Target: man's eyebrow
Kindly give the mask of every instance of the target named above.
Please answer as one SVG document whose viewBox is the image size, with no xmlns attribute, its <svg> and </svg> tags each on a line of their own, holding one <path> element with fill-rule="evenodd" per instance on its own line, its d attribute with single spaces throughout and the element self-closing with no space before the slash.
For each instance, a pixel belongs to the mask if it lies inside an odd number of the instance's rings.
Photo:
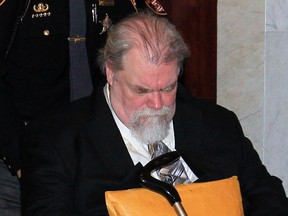
<svg viewBox="0 0 288 216">
<path fill-rule="evenodd" d="M 151 89 L 147 88 L 143 86 L 135 85 L 130 85 L 130 88 L 134 90 L 136 92 L 142 94 L 140 93 L 144 94 L 142 93 L 148 93 L 154 91 Z"/>
<path fill-rule="evenodd" d="M 141 93 L 147 93 L 155 91 L 154 89 L 150 89 L 143 86 L 137 85 L 128 84 L 130 88 L 136 92 Z M 171 89 L 172 91 L 177 85 L 177 81 L 174 82 L 168 85 L 163 88 L 159 89 L 159 91 L 166 91 Z"/>
<path fill-rule="evenodd" d="M 168 88 L 172 88 L 176 87 L 177 83 L 177 81 L 176 81 L 172 83 L 163 88 L 163 90 Z"/>
</svg>

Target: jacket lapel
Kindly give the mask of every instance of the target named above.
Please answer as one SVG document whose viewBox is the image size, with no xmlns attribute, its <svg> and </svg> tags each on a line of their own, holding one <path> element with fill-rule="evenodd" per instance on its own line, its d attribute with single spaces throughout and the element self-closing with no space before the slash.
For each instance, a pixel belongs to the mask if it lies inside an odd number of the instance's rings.
<svg viewBox="0 0 288 216">
<path fill-rule="evenodd" d="M 93 116 L 87 127 L 88 133 L 94 145 L 105 164 L 109 171 L 110 172 L 116 175 L 122 175 L 125 173 L 134 172 L 137 167 L 135 167 L 127 149 L 120 132 L 116 124 L 109 108 L 106 101 L 103 91 L 103 86 L 98 87 L 92 96 L 91 109 Z"/>
<path fill-rule="evenodd" d="M 215 180 L 220 178 L 221 174 L 216 165 L 214 164 L 206 158 L 200 158 L 198 152 L 201 151 L 201 148 L 203 140 L 202 134 L 204 129 L 203 128 L 203 114 L 196 104 L 196 106 L 192 105 L 198 102 L 190 96 L 188 101 L 185 97 L 185 103 L 182 102 L 182 100 L 177 101 L 176 112 L 173 120 L 174 126 L 175 141 L 177 150 L 191 169 L 196 176 L 199 177 L 197 181 L 201 182 Z"/>
</svg>

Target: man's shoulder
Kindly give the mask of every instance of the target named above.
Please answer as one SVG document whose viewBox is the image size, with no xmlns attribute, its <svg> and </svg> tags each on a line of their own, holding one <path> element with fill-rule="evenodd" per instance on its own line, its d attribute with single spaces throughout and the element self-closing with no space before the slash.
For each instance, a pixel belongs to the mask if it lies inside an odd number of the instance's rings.
<svg viewBox="0 0 288 216">
<path fill-rule="evenodd" d="M 181 133 L 189 134 L 193 130 L 200 131 L 204 138 L 216 136 L 218 141 L 225 137 L 230 136 L 238 137 L 239 135 L 243 137 L 243 132 L 238 118 L 234 112 L 222 106 L 186 95 L 182 98 L 178 99 L 176 105 L 176 111 L 175 115 L 173 119 L 174 120 L 175 128 L 181 128 L 182 132 Z M 219 137 L 223 137 L 222 138 L 218 140 Z"/>
<path fill-rule="evenodd" d="M 224 114 L 231 113 L 232 111 L 222 106 L 212 102 L 202 99 L 197 98 L 192 96 L 191 92 L 184 87 L 183 85 L 179 85 L 177 95 L 177 104 L 180 106 L 187 106 L 188 109 L 194 109 L 199 111 L 203 113 L 204 114 L 210 114 L 214 115 L 215 114 Z"/>
<path fill-rule="evenodd" d="M 192 96 L 190 92 L 184 88 L 181 87 L 179 93 L 178 91 L 176 106 L 176 115 L 183 118 L 183 117 L 187 120 L 191 119 L 193 120 L 201 118 L 201 122 L 207 124 L 212 125 L 216 125 L 215 127 L 222 125 L 230 125 L 236 123 L 238 119 L 234 112 L 220 105 L 201 99 L 196 98 Z"/>
</svg>

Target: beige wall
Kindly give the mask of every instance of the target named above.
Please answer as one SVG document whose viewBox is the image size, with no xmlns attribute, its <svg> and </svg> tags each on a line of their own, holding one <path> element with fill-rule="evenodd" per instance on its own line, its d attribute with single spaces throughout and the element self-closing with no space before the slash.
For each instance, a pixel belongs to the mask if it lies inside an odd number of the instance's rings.
<svg viewBox="0 0 288 216">
<path fill-rule="evenodd" d="M 287 127 L 282 118 L 288 122 L 288 105 L 288 87 L 284 83 L 288 83 L 288 77 L 287 73 L 288 67 L 288 50 L 285 54 L 281 50 L 284 44 L 288 44 L 288 32 L 279 35 L 279 31 L 273 33 L 266 31 L 265 24 L 265 1 L 261 0 L 218 0 L 218 29 L 217 78 L 217 103 L 224 106 L 229 109 L 233 110 L 238 116 L 243 127 L 244 132 L 251 140 L 260 157 L 270 173 L 279 177 L 283 180 L 286 193 L 288 192 L 288 159 L 287 155 L 288 151 L 288 138 Z M 280 38 L 285 38 L 283 44 L 279 45 Z M 286 92 L 283 96 L 279 98 L 279 92 Z M 279 57 L 285 58 L 279 62 Z M 269 3 L 276 0 L 267 0 Z M 278 84 L 285 79 L 282 85 Z M 270 105 L 275 103 L 275 107 Z"/>
<path fill-rule="evenodd" d="M 265 19 L 265 1 L 261 0 L 218 0 L 218 58 L 217 60 L 218 64 L 217 71 L 218 75 L 217 80 L 217 102 L 222 105 L 236 112 L 240 120 L 246 135 L 251 139 L 261 158 L 263 157 L 262 153 L 263 149 L 263 100 L 264 62 L 264 47 L 265 35 L 264 33 L 265 27 L 264 23 Z"/>
</svg>

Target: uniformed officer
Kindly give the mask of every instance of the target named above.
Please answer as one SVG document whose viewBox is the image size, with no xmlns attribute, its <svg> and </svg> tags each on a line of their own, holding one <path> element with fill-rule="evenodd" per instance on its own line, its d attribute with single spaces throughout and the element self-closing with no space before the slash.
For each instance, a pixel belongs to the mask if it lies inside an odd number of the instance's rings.
<svg viewBox="0 0 288 216">
<path fill-rule="evenodd" d="M 0 122 L 0 202 L 0 206 L 7 206 L 0 209 L 0 215 L 20 215 L 19 186 L 16 176 L 21 177 L 21 162 L 19 154 L 19 145 L 23 128 L 31 122 L 41 118 L 41 116 L 72 101 L 90 94 L 94 83 L 101 79 L 98 67 L 95 61 L 98 48 L 104 44 L 109 26 L 130 13 L 148 9 L 159 15 L 166 15 L 166 12 L 158 0 L 64 0 L 60 1 L 46 0 L 0 0 L 0 89 Z"/>
</svg>

